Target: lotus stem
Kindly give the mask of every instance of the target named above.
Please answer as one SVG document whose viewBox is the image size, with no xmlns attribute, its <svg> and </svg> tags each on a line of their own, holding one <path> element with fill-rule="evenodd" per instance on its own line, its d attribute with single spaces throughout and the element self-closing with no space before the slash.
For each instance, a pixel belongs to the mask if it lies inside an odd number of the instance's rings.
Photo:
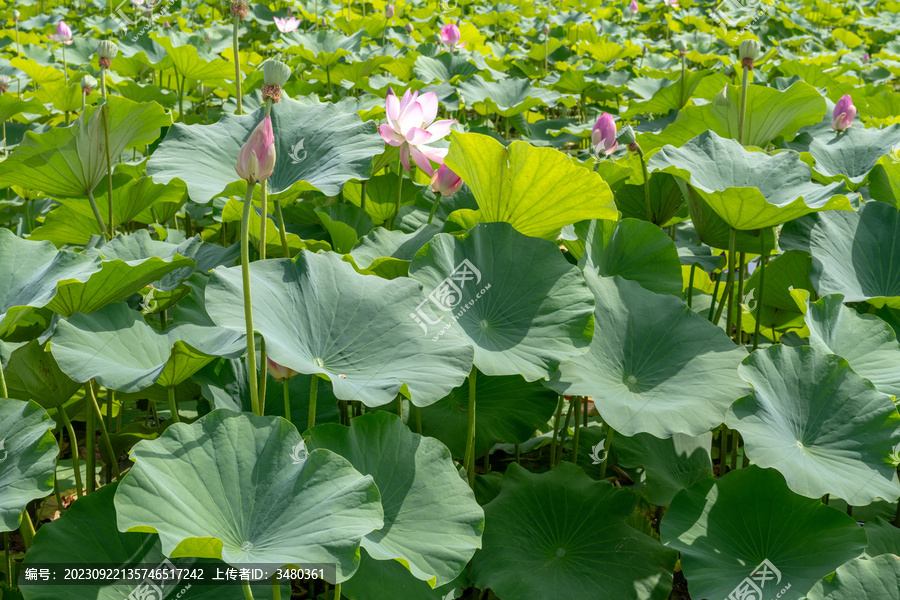
<svg viewBox="0 0 900 600">
<path fill-rule="evenodd" d="M 240 66 L 239 47 L 239 25 L 240 19 L 239 15 L 234 15 L 233 28 L 233 48 L 235 63 L 236 105 L 237 105 L 236 115 L 242 115 L 242 78 Z"/>
<path fill-rule="evenodd" d="M 768 260 L 765 249 L 765 241 L 764 236 L 761 235 L 762 245 L 760 271 L 760 280 L 758 289 L 759 293 L 757 300 L 756 322 L 755 324 L 754 331 L 753 352 L 757 349 L 759 340 L 763 302 L 764 282 L 765 268 L 767 264 Z"/>
<path fill-rule="evenodd" d="M 683 108 L 686 103 L 686 100 L 684 96 L 685 89 L 686 63 L 686 55 L 682 53 L 681 58 L 681 70 L 680 89 L 679 104 L 679 108 Z M 668 28 L 669 22 L 667 18 L 667 41 L 668 39 Z"/>
<path fill-rule="evenodd" d="M 688 287 L 687 302 L 687 307 L 692 308 L 693 283 L 696 267 L 696 263 L 691 265 Z"/>
<path fill-rule="evenodd" d="M 285 418 L 289 421 L 291 421 L 290 393 L 289 386 L 289 379 L 283 379 L 283 386 L 284 406 Z"/>
<path fill-rule="evenodd" d="M 174 422 L 181 422 L 180 416 L 178 412 L 176 400 L 174 390 L 174 386 L 167 386 L 168 403 L 172 417 Z"/>
<path fill-rule="evenodd" d="M 9 532 L 3 532 L 4 548 L 4 562 L 6 567 L 7 577 L 7 581 L 11 589 L 13 585 L 13 563 L 11 559 L 10 547 Z"/>
<path fill-rule="evenodd" d="M 716 274 L 716 275 L 714 288 L 708 314 L 708 320 L 715 324 L 718 322 L 713 320 L 715 313 L 717 304 L 716 299 L 721 279 L 721 272 Z"/>
<path fill-rule="evenodd" d="M 724 476 L 726 469 L 728 449 L 727 441 L 728 439 L 728 430 L 727 426 L 723 424 L 720 429 L 719 448 L 719 464 L 720 468 L 719 475 L 720 477 Z"/>
<path fill-rule="evenodd" d="M 739 252 L 739 266 L 738 273 L 739 277 L 738 282 L 738 290 L 737 295 L 738 301 L 736 307 L 736 315 L 735 319 L 736 323 L 736 343 L 743 344 L 742 323 L 743 310 L 742 303 L 744 295 L 744 286 L 745 282 L 744 278 L 745 258 L 745 252 Z"/>
<path fill-rule="evenodd" d="M 72 424 L 64 408 L 61 405 L 58 410 L 61 420 L 69 435 L 76 486 L 76 497 L 80 499 L 83 495 L 83 489 L 80 468 L 80 463 L 78 453 L 78 444 Z"/>
<path fill-rule="evenodd" d="M 746 65 L 743 66 L 743 74 L 741 86 L 741 98 L 738 125 L 738 140 L 742 145 L 745 144 L 744 137 L 744 131 L 746 107 L 747 92 L 748 84 L 749 67 Z"/>
<path fill-rule="evenodd" d="M 729 308 L 726 319 L 726 332 L 730 338 L 731 320 L 731 307 L 733 292 L 733 288 L 735 273 L 736 233 L 735 228 L 730 228 L 729 235 L 728 270 L 728 274 L 726 280 L 726 289 L 719 304 L 713 323 L 718 324 L 726 302 L 729 304 Z"/>
<path fill-rule="evenodd" d="M 470 487 L 474 488 L 474 453 L 475 431 L 476 391 L 476 385 L 477 369 L 473 364 L 468 380 L 468 397 L 467 420 L 467 433 L 464 463 L 467 473 L 467 477 Z"/>
<path fill-rule="evenodd" d="M 402 164 L 398 164 L 398 190 L 396 199 L 395 208 L 394 214 L 390 221 L 388 229 L 391 230 L 393 229 L 400 210 L 403 179 L 403 169 Z"/>
<path fill-rule="evenodd" d="M 551 442 L 550 457 L 550 464 L 551 468 L 556 465 L 557 443 L 557 439 L 561 417 L 562 407 L 564 403 L 563 396 L 560 395 L 558 401 L 554 422 L 553 435 Z"/>
<path fill-rule="evenodd" d="M 0 397 L 4 398 L 8 398 L 8 390 L 5 378 L 4 370 L 1 361 L 0 363 Z"/>
<path fill-rule="evenodd" d="M 283 251 L 283 258 L 290 258 L 290 251 L 286 234 L 286 229 L 281 204 L 279 200 L 274 201 L 275 214 Z"/>
<path fill-rule="evenodd" d="M 115 227 L 114 223 L 112 173 L 109 134 L 108 94 L 106 84 L 105 67 L 101 67 L 100 72 L 100 84 L 102 97 L 104 102 L 101 108 L 102 112 L 103 123 L 105 144 L 105 151 L 107 167 L 108 212 L 110 237 L 115 234 Z"/>
<path fill-rule="evenodd" d="M 247 190 L 244 201 L 241 225 L 241 256 L 243 295 L 248 352 L 247 357 L 248 373 L 251 401 L 251 407 L 254 414 L 261 416 L 257 383 L 257 376 L 256 355 L 252 314 L 249 264 L 250 260 L 249 251 L 249 220 L 255 183 L 248 183 Z"/>
<path fill-rule="evenodd" d="M 653 212 L 651 206 L 650 197 L 649 176 L 643 152 L 639 145 L 637 147 L 637 151 L 641 164 L 644 181 L 644 195 L 646 215 L 649 222 L 654 223 L 653 216 Z"/>
<path fill-rule="evenodd" d="M 255 600 L 250 586 L 249 580 L 242 580 L 242 592 L 243 590 L 245 600 Z"/>
<path fill-rule="evenodd" d="M 421 411 L 419 407 L 413 404 L 412 407 L 413 412 L 416 426 L 416 432 L 421 435 L 422 433 L 422 428 Z"/>
<path fill-rule="evenodd" d="M 67 60 L 66 59 L 66 45 L 64 42 L 62 45 L 63 61 L 64 69 L 63 67 L 64 78 L 64 82 L 67 87 L 68 85 Z"/>
<path fill-rule="evenodd" d="M 582 401 L 580 396 L 573 396 L 571 402 L 574 407 L 574 426 L 572 462 L 577 464 L 578 449 L 578 445 L 580 437 L 580 427 L 581 423 Z"/>
<path fill-rule="evenodd" d="M 88 410 L 94 412 L 100 426 L 101 439 L 109 456 L 111 462 L 109 463 L 115 474 L 118 480 L 121 476 L 116 456 L 113 449 L 106 424 L 103 419 L 102 413 L 97 400 L 96 394 L 93 387 L 93 383 L 89 383 L 88 390 L 90 392 L 91 404 Z M 108 416 L 111 423 L 111 409 L 109 409 Z"/>
<path fill-rule="evenodd" d="M 731 470 L 736 470 L 738 467 L 738 459 L 739 435 L 737 430 L 733 430 L 731 437 Z"/>
<path fill-rule="evenodd" d="M 614 429 L 607 423 L 607 434 L 604 443 L 604 459 L 601 463 L 600 470 L 600 478 L 601 480 L 606 478 L 607 466 L 609 459 L 609 454 L 614 433 Z"/>
<path fill-rule="evenodd" d="M 34 524 L 26 507 L 23 511 L 19 530 L 23 540 L 26 551 L 30 549 L 32 545 L 35 532 Z"/>
<path fill-rule="evenodd" d="M 340 600 L 341 596 L 341 583 L 336 583 L 334 589 L 333 600 Z"/>
<path fill-rule="evenodd" d="M 179 118 L 181 123 L 184 124 L 185 120 L 183 104 L 184 95 L 185 81 L 186 77 L 182 75 L 179 81 L 177 71 L 176 74 L 176 84 L 178 85 L 179 101 Z"/>
<path fill-rule="evenodd" d="M 17 55 L 20 54 L 19 39 L 19 35 L 18 20 L 14 20 L 15 30 L 15 37 L 16 51 Z"/>
<path fill-rule="evenodd" d="M 399 416 L 402 422 L 403 412 L 403 406 L 402 395 L 398 394 L 396 400 L 397 408 L 397 412 L 398 418 Z"/>
<path fill-rule="evenodd" d="M 280 581 L 276 575 L 272 575 L 271 579 L 273 588 L 273 600 L 281 600 L 281 592 Z"/>
<path fill-rule="evenodd" d="M 366 209 L 366 188 L 367 180 L 363 180 L 361 184 L 360 208 L 364 213 Z"/>
<path fill-rule="evenodd" d="M 86 454 L 85 458 L 86 466 L 87 481 L 85 481 L 85 494 L 93 493 L 95 482 L 94 474 L 96 471 L 96 425 L 95 414 L 90 403 L 91 390 L 90 390 L 90 381 L 85 384 L 85 401 L 86 417 L 85 422 L 86 434 L 85 438 L 86 442 Z"/>
<path fill-rule="evenodd" d="M 564 453 L 564 446 L 566 438 L 568 434 L 568 428 L 573 408 L 571 404 L 570 404 L 566 414 L 565 420 L 563 426 L 562 433 L 560 437 L 560 444 L 558 449 L 557 458 L 557 464 L 562 461 L 562 456 Z"/>
<path fill-rule="evenodd" d="M 433 205 L 430 211 L 429 216 L 427 220 L 427 224 L 431 224 L 437 208 L 439 203 L 442 196 L 439 194 L 437 194 L 434 201 Z"/>
<path fill-rule="evenodd" d="M 312 376 L 310 387 L 308 422 L 308 428 L 312 428 L 315 424 L 316 416 L 317 390 L 318 384 L 318 375 L 314 373 Z"/>
<path fill-rule="evenodd" d="M 267 179 L 261 182 L 261 212 L 260 216 L 261 220 L 260 229 L 259 256 L 259 260 L 266 260 L 266 254 L 267 223 L 268 219 L 267 206 L 268 200 Z"/>
</svg>

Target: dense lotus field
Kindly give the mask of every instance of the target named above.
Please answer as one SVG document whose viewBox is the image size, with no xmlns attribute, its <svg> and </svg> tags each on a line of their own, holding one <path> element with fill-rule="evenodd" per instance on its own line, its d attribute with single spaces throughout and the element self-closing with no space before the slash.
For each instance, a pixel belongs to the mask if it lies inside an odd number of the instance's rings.
<svg viewBox="0 0 900 600">
<path fill-rule="evenodd" d="M 900 1 L 696 0 L 372 1 L 0 0 L 0 511 L 2 600 L 453 600 L 900 600 L 900 341 Z"/>
</svg>

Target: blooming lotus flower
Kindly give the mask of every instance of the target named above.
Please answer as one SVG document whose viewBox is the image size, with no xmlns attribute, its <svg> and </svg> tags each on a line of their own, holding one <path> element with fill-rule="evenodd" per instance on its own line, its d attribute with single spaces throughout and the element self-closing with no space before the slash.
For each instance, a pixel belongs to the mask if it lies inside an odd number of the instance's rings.
<svg viewBox="0 0 900 600">
<path fill-rule="evenodd" d="M 636 0 L 631 0 L 627 7 L 629 11 L 632 15 L 636 14 L 639 10 L 639 6 Z"/>
<path fill-rule="evenodd" d="M 455 24 L 447 24 L 442 27 L 440 34 L 441 43 L 448 47 L 451 51 L 465 46 L 466 42 L 459 43 L 461 35 L 458 26 Z"/>
<path fill-rule="evenodd" d="M 449 197 L 458 191 L 461 187 L 463 182 L 459 176 L 443 163 L 438 170 L 433 173 L 431 180 L 432 189 L 434 193 L 439 193 L 444 197 Z"/>
<path fill-rule="evenodd" d="M 266 116 L 257 126 L 241 149 L 235 169 L 238 175 L 252 184 L 266 180 L 273 173 L 276 157 L 275 153 L 274 136 L 270 116 Z"/>
<path fill-rule="evenodd" d="M 294 17 L 284 18 L 274 17 L 274 21 L 277 29 L 282 33 L 288 33 L 297 30 L 301 22 L 298 18 Z"/>
<path fill-rule="evenodd" d="M 435 172 L 430 162 L 441 163 L 449 150 L 442 148 L 434 148 L 426 145 L 444 138 L 450 131 L 450 127 L 456 120 L 434 120 L 437 114 L 438 100 L 435 92 L 429 92 L 419 97 L 417 91 L 407 90 L 402 99 L 398 99 L 391 88 L 386 99 L 386 115 L 388 123 L 379 126 L 379 132 L 385 142 L 392 146 L 399 147 L 401 162 L 406 170 L 410 170 L 410 155 L 419 167 L 430 176 Z"/>
<path fill-rule="evenodd" d="M 71 29 L 64 21 L 60 21 L 57 26 L 56 34 L 51 34 L 50 38 L 63 43 L 70 46 L 73 42 L 73 34 Z"/>
<path fill-rule="evenodd" d="M 857 109 L 853 104 L 850 95 L 844 95 L 835 106 L 833 113 L 832 129 L 838 132 L 842 132 L 851 127 L 857 113 Z"/>
<path fill-rule="evenodd" d="M 616 126 L 612 116 L 608 113 L 603 113 L 597 120 L 592 130 L 591 137 L 592 148 L 595 154 L 601 154 L 608 156 L 617 150 L 618 142 L 616 139 Z"/>
<path fill-rule="evenodd" d="M 679 8 L 678 0 L 664 0 L 664 4 L 672 8 Z"/>
<path fill-rule="evenodd" d="M 267 365 L 269 373 L 271 374 L 276 381 L 281 382 L 291 378 L 298 374 L 298 372 L 283 366 L 277 363 L 270 358 L 267 357 Z"/>
</svg>

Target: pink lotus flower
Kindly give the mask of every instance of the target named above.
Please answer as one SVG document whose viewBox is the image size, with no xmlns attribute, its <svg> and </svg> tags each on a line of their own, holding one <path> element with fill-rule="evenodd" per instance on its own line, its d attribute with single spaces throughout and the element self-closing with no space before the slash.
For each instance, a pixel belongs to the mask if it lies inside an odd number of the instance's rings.
<svg viewBox="0 0 900 600">
<path fill-rule="evenodd" d="M 459 176 L 443 163 L 438 170 L 433 173 L 431 180 L 432 189 L 435 194 L 439 193 L 444 197 L 448 197 L 456 193 L 461 187 L 463 182 Z"/>
<path fill-rule="evenodd" d="M 865 52 L 863 56 L 862 57 L 861 61 L 863 64 L 867 64 L 869 62 L 870 58 L 870 56 L 868 52 Z"/>
<path fill-rule="evenodd" d="M 466 42 L 459 43 L 461 35 L 458 26 L 455 24 L 447 24 L 442 27 L 440 34 L 441 43 L 448 47 L 451 51 L 465 46 Z"/>
<path fill-rule="evenodd" d="M 283 366 L 277 363 L 270 358 L 267 357 L 267 365 L 269 373 L 271 374 L 276 381 L 281 382 L 291 378 L 298 374 L 298 372 Z"/>
<path fill-rule="evenodd" d="M 438 100 L 435 92 L 428 92 L 419 97 L 417 91 L 407 90 L 402 99 L 398 99 L 391 88 L 386 99 L 386 115 L 388 123 L 379 126 L 379 133 L 387 144 L 400 148 L 400 158 L 405 169 L 410 171 L 410 155 L 419 167 L 430 176 L 435 172 L 430 161 L 441 164 L 448 150 L 444 148 L 434 148 L 426 145 L 444 138 L 450 131 L 450 126 L 457 120 L 434 120 L 437 114 Z"/>
<path fill-rule="evenodd" d="M 393 4 L 389 4 L 386 8 L 386 15 L 387 19 L 392 19 L 395 14 L 395 7 Z"/>
<path fill-rule="evenodd" d="M 608 113 L 603 113 L 597 120 L 592 130 L 591 137 L 592 148 L 595 154 L 608 156 L 617 150 L 618 142 L 616 139 L 616 126 L 612 116 Z"/>
<path fill-rule="evenodd" d="M 636 14 L 639 10 L 639 6 L 636 0 L 631 0 L 627 7 L 629 11 L 632 15 Z"/>
<path fill-rule="evenodd" d="M 252 184 L 258 182 L 266 180 L 273 172 L 276 158 L 273 131 L 270 117 L 266 116 L 257 126 L 243 146 L 240 151 L 235 169 L 238 175 Z"/>
<path fill-rule="evenodd" d="M 664 0 L 664 4 L 669 7 L 672 8 L 679 8 L 678 0 Z"/>
<path fill-rule="evenodd" d="M 49 36 L 50 38 L 63 43 L 70 46 L 73 42 L 73 34 L 71 29 L 64 21 L 60 21 L 57 26 L 56 33 Z"/>
<path fill-rule="evenodd" d="M 838 132 L 842 132 L 851 127 L 857 113 L 857 109 L 853 104 L 850 95 L 845 95 L 836 103 L 833 113 L 832 129 Z"/>
<path fill-rule="evenodd" d="M 277 29 L 282 33 L 288 33 L 297 30 L 302 21 L 295 17 L 284 18 L 274 17 L 274 21 Z"/>
</svg>

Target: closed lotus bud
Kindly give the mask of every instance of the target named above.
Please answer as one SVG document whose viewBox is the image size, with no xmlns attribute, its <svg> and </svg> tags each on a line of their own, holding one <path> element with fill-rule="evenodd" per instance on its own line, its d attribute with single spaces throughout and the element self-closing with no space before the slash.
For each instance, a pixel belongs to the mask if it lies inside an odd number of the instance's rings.
<svg viewBox="0 0 900 600">
<path fill-rule="evenodd" d="M 549 25 L 547 25 L 545 24 L 542 31 L 544 35 L 549 35 L 550 31 L 551 31 Z"/>
<path fill-rule="evenodd" d="M 741 42 L 739 49 L 739 56 L 742 62 L 742 66 L 752 69 L 754 65 L 754 61 L 758 57 L 760 50 L 760 45 L 757 40 L 749 39 Z"/>
<path fill-rule="evenodd" d="M 112 60 L 116 55 L 118 51 L 117 45 L 111 41 L 105 40 L 100 42 L 98 47 L 99 63 L 102 68 L 109 68 Z"/>
<path fill-rule="evenodd" d="M 627 8 L 631 14 L 636 14 L 639 10 L 639 6 L 636 0 L 631 0 Z"/>
<path fill-rule="evenodd" d="M 256 127 L 240 151 L 235 169 L 238 175 L 252 184 L 266 180 L 273 172 L 276 159 L 274 137 L 270 116 L 266 116 Z"/>
<path fill-rule="evenodd" d="M 408 23 L 405 25 L 405 29 L 407 33 L 411 35 L 413 33 L 414 29 L 412 23 Z"/>
<path fill-rule="evenodd" d="M 271 84 L 283 87 L 291 74 L 291 70 L 289 66 L 282 62 L 274 59 L 268 59 L 263 64 L 264 84 Z"/>
<path fill-rule="evenodd" d="M 616 140 L 616 126 L 612 116 L 608 113 L 603 113 L 597 120 L 592 130 L 591 137 L 591 142 L 594 152 L 598 155 L 602 153 L 607 156 L 611 154 L 617 149 L 618 143 Z"/>
<path fill-rule="evenodd" d="M 394 4 L 388 4 L 385 13 L 387 18 L 390 19 L 394 17 L 395 13 L 395 8 Z"/>
<path fill-rule="evenodd" d="M 439 193 L 444 197 L 448 197 L 456 193 L 461 187 L 463 183 L 460 177 L 443 163 L 440 168 L 432 174 L 431 182 L 433 193 Z"/>
<path fill-rule="evenodd" d="M 269 374 L 271 374 L 276 381 L 281 382 L 292 378 L 299 373 L 298 372 L 283 366 L 277 363 L 270 358 L 267 357 L 267 365 Z"/>
<path fill-rule="evenodd" d="M 89 75 L 84 75 L 81 80 L 81 84 L 82 90 L 84 94 L 90 94 L 92 90 L 96 88 L 99 82 L 93 76 Z"/>
<path fill-rule="evenodd" d="M 626 125 L 618 132 L 617 139 L 622 141 L 624 144 L 629 145 L 635 142 L 636 138 L 633 130 L 630 125 Z"/>
<path fill-rule="evenodd" d="M 0 93 L 5 93 L 11 82 L 11 78 L 7 75 L 0 75 Z"/>
<path fill-rule="evenodd" d="M 870 56 L 868 52 L 865 52 L 861 60 L 863 64 L 867 64 L 869 62 L 870 58 Z"/>
<path fill-rule="evenodd" d="M 16 10 L 13 10 L 12 14 L 15 21 L 19 21 L 20 19 L 20 11 Z"/>
<path fill-rule="evenodd" d="M 684 53 L 687 49 L 687 45 L 684 41 L 679 39 L 680 40 L 676 40 L 673 44 L 673 48 L 680 53 Z"/>
<path fill-rule="evenodd" d="M 833 113 L 832 129 L 838 132 L 842 132 L 851 127 L 857 113 L 857 109 L 853 104 L 850 95 L 844 95 L 835 106 Z"/>
</svg>

